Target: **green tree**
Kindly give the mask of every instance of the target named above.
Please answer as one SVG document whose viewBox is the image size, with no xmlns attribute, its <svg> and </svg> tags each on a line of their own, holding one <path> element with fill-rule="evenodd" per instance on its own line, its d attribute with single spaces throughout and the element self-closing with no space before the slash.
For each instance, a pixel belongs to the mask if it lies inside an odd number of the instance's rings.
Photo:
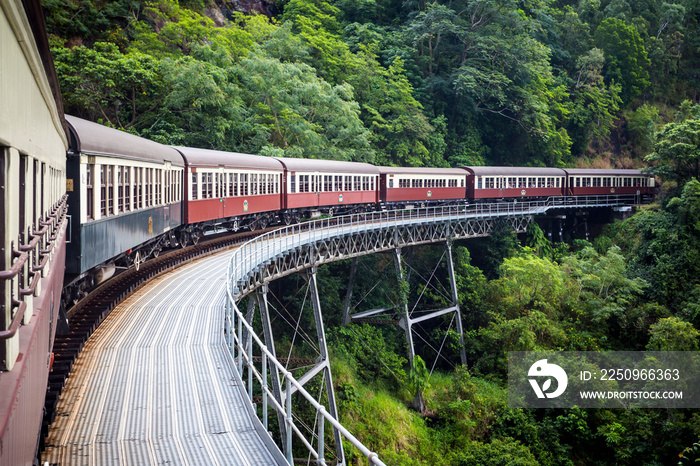
<svg viewBox="0 0 700 466">
<path fill-rule="evenodd" d="M 595 33 L 595 45 L 604 51 L 606 59 L 604 71 L 606 82 L 616 82 L 622 85 L 621 95 L 624 102 L 628 104 L 640 95 L 650 84 L 649 75 L 647 70 L 651 64 L 639 33 L 635 27 L 627 24 L 622 20 L 615 18 L 606 18 L 598 27 Z"/>
<path fill-rule="evenodd" d="M 255 152 L 273 146 L 283 150 L 285 156 L 373 162 L 375 155 L 370 145 L 370 136 L 359 117 L 359 106 L 353 99 L 352 88 L 347 84 L 333 86 L 317 76 L 309 65 L 285 63 L 255 54 L 242 60 L 235 70 L 241 85 L 241 96 L 248 113 L 246 123 L 252 127 L 257 137 L 250 142 L 249 150 Z"/>
<path fill-rule="evenodd" d="M 650 338 L 646 348 L 653 351 L 698 351 L 698 339 L 700 336 L 700 331 L 694 328 L 691 323 L 683 321 L 676 317 L 671 316 L 666 318 L 660 319 L 657 323 L 652 325 L 649 331 Z"/>
<path fill-rule="evenodd" d="M 615 83 L 605 85 L 602 73 L 605 61 L 604 53 L 600 49 L 594 48 L 579 57 L 576 62 L 576 73 L 572 82 L 572 89 L 571 94 L 574 104 L 574 110 L 568 127 L 574 141 L 572 152 L 576 154 L 582 154 L 593 140 L 603 141 L 610 132 L 613 122 L 622 102 L 620 96 L 620 85 Z"/>
<path fill-rule="evenodd" d="M 82 46 L 71 48 L 52 48 L 56 70 L 63 95 L 66 112 L 93 121 L 101 120 L 114 127 L 123 128 L 139 127 L 142 122 L 152 120 L 162 103 L 167 90 L 163 63 L 154 57 L 135 51 L 123 53 L 112 43 L 97 42 L 93 48 Z"/>
<path fill-rule="evenodd" d="M 683 121 L 667 123 L 656 136 L 657 140 L 653 152 L 644 159 L 652 164 L 650 172 L 670 181 L 675 181 L 680 185 L 692 178 L 700 178 L 700 117 L 695 117 Z"/>
</svg>

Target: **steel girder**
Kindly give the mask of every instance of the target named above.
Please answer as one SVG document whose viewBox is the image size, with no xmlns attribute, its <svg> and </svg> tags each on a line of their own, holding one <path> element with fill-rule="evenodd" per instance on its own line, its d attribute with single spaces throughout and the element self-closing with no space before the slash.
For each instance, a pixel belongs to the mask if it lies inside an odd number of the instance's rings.
<svg viewBox="0 0 700 466">
<path fill-rule="evenodd" d="M 514 215 L 473 218 L 438 220 L 410 224 L 397 224 L 380 227 L 371 227 L 366 230 L 329 236 L 316 239 L 309 237 L 309 241 L 297 244 L 285 251 L 277 251 L 269 257 L 261 257 L 262 261 L 248 270 L 233 283 L 233 295 L 239 299 L 257 288 L 283 276 L 302 271 L 310 267 L 364 255 L 387 251 L 401 247 L 440 242 L 450 239 L 462 239 L 488 236 L 497 222 L 506 221 L 516 233 L 525 232 L 533 217 L 532 215 Z"/>
</svg>

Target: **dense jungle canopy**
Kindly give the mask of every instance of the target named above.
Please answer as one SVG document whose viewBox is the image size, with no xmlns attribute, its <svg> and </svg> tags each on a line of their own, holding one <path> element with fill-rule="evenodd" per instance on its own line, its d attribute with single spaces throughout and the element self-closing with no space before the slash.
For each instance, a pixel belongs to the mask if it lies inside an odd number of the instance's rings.
<svg viewBox="0 0 700 466">
<path fill-rule="evenodd" d="M 647 465 L 688 464 L 700 457 L 700 412 L 689 409 L 573 409 L 523 410 L 506 406 L 507 350 L 699 350 L 700 329 L 700 0 L 271 0 L 43 0 L 66 112 L 164 143 L 288 157 L 313 157 L 410 166 L 504 165 L 639 168 L 648 165 L 664 184 L 656 205 L 642 207 L 629 221 L 611 223 L 592 243 L 568 236 L 565 243 L 551 243 L 536 224 L 523 239 L 501 228 L 488 239 L 467 241 L 455 246 L 454 255 L 468 366 L 459 366 L 459 343 L 451 317 L 420 326 L 416 338 L 421 361 L 409 368 L 403 332 L 392 326 L 341 325 L 349 263 L 338 263 L 319 269 L 325 323 L 332 352 L 334 381 L 343 423 L 389 465 Z M 376 255 L 362 259 L 353 305 L 357 310 L 396 306 L 399 290 L 409 291 L 409 305 L 432 310 L 449 304 L 441 247 L 423 247 L 405 254 L 410 279 L 397 285 L 391 257 Z M 277 306 L 313 334 L 312 312 L 303 312 L 302 278 L 291 276 L 270 285 Z M 278 353 L 314 358 L 312 345 L 292 344 L 293 326 Z M 422 414 L 408 409 L 419 387 L 428 405 Z M 443 288 L 425 285 L 427 275 L 443 281 Z M 347 447 L 352 464 L 366 464 Z M 284 332 L 285 318 L 274 323 Z"/>
</svg>

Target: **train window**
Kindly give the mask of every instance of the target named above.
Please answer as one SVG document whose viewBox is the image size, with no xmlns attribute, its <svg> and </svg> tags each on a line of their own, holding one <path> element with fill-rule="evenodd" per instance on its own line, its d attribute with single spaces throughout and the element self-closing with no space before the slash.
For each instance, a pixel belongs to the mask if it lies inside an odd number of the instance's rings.
<svg viewBox="0 0 700 466">
<path fill-rule="evenodd" d="M 199 199 L 198 198 L 198 174 L 196 173 L 192 173 L 191 178 L 192 196 L 191 196 L 193 200 Z"/>
<path fill-rule="evenodd" d="M 117 208 L 119 213 L 124 212 L 124 188 L 125 190 L 124 183 L 124 167 L 119 166 L 117 169 L 118 201 Z"/>
<path fill-rule="evenodd" d="M 100 173 L 100 186 L 101 202 L 100 206 L 101 210 L 101 216 L 104 217 L 107 215 L 107 192 L 106 187 L 107 169 L 107 165 L 102 165 Z"/>
<path fill-rule="evenodd" d="M 107 165 L 107 177 L 108 199 L 108 215 L 112 215 L 114 212 L 114 206 L 115 202 L 114 195 L 114 181 L 115 169 L 116 167 L 112 165 Z"/>
<path fill-rule="evenodd" d="M 147 206 L 154 206 L 155 178 L 155 169 L 149 168 L 147 171 L 147 191 L 148 193 Z"/>
<path fill-rule="evenodd" d="M 482 177 L 478 176 L 480 177 L 477 177 L 477 189 L 482 189 L 483 187 L 482 181 Z"/>
<path fill-rule="evenodd" d="M 258 195 L 259 193 L 259 179 L 258 174 L 251 174 L 250 177 L 250 186 L 251 188 L 250 195 Z M 303 176 L 300 176 L 300 182 L 302 178 L 303 180 Z"/>
<path fill-rule="evenodd" d="M 140 191 L 142 182 L 142 176 L 141 169 L 135 166 L 134 171 L 133 197 L 134 209 L 137 210 L 141 208 L 139 195 Z"/>
<path fill-rule="evenodd" d="M 104 217 L 108 215 L 107 204 L 107 165 L 102 165 L 101 168 L 100 184 L 101 208 L 101 217 Z"/>
<path fill-rule="evenodd" d="M 350 191 L 351 189 L 351 180 L 352 180 L 351 176 L 347 175 L 345 177 L 345 189 L 346 191 Z"/>
<path fill-rule="evenodd" d="M 155 185 L 156 195 L 156 204 L 160 206 L 163 202 L 163 169 L 156 169 L 156 181 Z"/>
<path fill-rule="evenodd" d="M 272 194 L 275 193 L 275 185 L 274 181 L 275 179 L 275 175 L 273 174 L 268 174 L 268 194 Z M 318 184 L 320 185 L 320 176 Z"/>
<path fill-rule="evenodd" d="M 124 210 L 127 211 L 131 210 L 131 167 L 124 167 Z"/>
<path fill-rule="evenodd" d="M 260 194 L 267 194 L 267 175 L 265 174 L 261 174 L 260 177 Z"/>
<path fill-rule="evenodd" d="M 517 186 L 515 177 L 509 177 L 507 180 L 507 188 L 516 188 Z"/>
<path fill-rule="evenodd" d="M 87 219 L 94 219 L 94 205 L 93 207 L 94 197 L 93 187 L 94 183 L 93 166 L 94 165 L 88 164 L 84 167 L 86 168 L 86 197 Z"/>
<path fill-rule="evenodd" d="M 488 189 L 494 189 L 495 187 L 495 181 L 493 177 L 489 177 L 485 178 L 485 188 Z"/>
<path fill-rule="evenodd" d="M 230 192 L 230 196 L 238 196 L 238 174 L 236 173 L 231 173 L 230 176 L 230 182 L 229 186 Z"/>
</svg>

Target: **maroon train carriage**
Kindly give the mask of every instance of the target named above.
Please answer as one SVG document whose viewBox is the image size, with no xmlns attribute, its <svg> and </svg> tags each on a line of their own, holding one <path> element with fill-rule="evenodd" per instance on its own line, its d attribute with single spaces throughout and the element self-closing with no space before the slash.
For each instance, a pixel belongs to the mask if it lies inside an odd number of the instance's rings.
<svg viewBox="0 0 700 466">
<path fill-rule="evenodd" d="M 566 182 L 566 173 L 563 169 L 539 167 L 484 167 L 470 166 L 465 168 L 470 174 L 467 179 L 467 197 L 477 202 L 495 199 L 508 198 L 532 199 L 553 196 L 562 196 Z"/>
<path fill-rule="evenodd" d="M 399 167 L 389 167 L 383 166 L 378 168 L 380 173 L 380 199 L 388 205 L 410 205 L 416 203 L 444 203 L 465 199 L 467 172 L 462 168 Z"/>
<path fill-rule="evenodd" d="M 585 195 L 626 195 L 631 194 L 645 197 L 654 196 L 655 182 L 653 175 L 645 174 L 635 169 L 568 169 L 564 169 L 568 176 L 568 182 L 565 194 L 578 196 Z"/>
<path fill-rule="evenodd" d="M 276 215 L 282 207 L 282 186 L 283 166 L 277 159 L 270 157 L 183 147 L 176 147 L 186 161 L 185 192 L 185 223 L 190 225 L 194 235 L 200 234 L 205 228 L 220 224 L 229 229 L 235 231 L 242 227 L 248 227 L 252 229 L 264 228 L 271 222 L 277 220 Z"/>
<path fill-rule="evenodd" d="M 322 212 L 332 215 L 340 213 L 349 213 L 373 207 L 379 201 L 378 192 L 379 170 L 374 165 L 363 163 L 313 159 L 277 158 L 285 167 L 284 179 L 286 196 L 284 200 L 284 209 L 283 220 L 287 223 L 290 218 L 297 220 L 301 217 L 317 218 Z"/>
</svg>

